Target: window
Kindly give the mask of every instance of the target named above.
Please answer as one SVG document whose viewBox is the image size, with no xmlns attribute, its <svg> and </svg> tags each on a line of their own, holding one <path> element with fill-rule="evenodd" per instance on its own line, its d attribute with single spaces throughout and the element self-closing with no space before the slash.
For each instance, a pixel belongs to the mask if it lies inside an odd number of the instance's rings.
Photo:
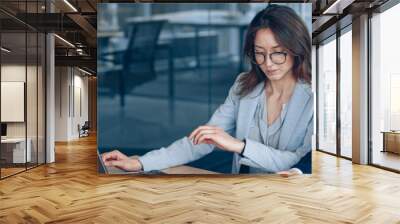
<svg viewBox="0 0 400 224">
<path fill-rule="evenodd" d="M 345 29 L 340 37 L 340 145 L 340 154 L 345 157 L 352 158 L 352 38 L 351 25 Z"/>
<path fill-rule="evenodd" d="M 398 21 L 400 21 L 400 4 L 399 4 L 379 14 L 374 15 L 371 19 L 372 39 L 371 57 L 372 61 L 371 82 L 371 89 L 370 110 L 371 121 L 372 159 L 373 164 L 393 169 L 400 170 L 400 150 L 396 153 L 400 145 L 400 133 L 390 133 L 400 129 L 400 105 L 399 101 L 400 91 L 400 69 L 398 61 L 398 57 L 400 50 L 400 46 L 398 42 L 400 35 L 394 28 L 398 26 Z M 389 145 L 385 144 L 393 144 L 395 151 L 389 149 Z"/>
<path fill-rule="evenodd" d="M 318 65 L 319 63 L 318 72 L 318 118 L 318 144 L 317 146 L 320 150 L 332 153 L 336 153 L 336 40 L 336 36 L 331 36 L 326 42 L 321 44 L 318 49 Z"/>
</svg>

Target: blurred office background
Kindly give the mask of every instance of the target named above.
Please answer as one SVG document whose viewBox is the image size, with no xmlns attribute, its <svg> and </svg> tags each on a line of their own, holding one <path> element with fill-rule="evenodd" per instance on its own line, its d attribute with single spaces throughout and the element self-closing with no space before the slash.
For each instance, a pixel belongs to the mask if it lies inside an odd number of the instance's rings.
<svg viewBox="0 0 400 224">
<path fill-rule="evenodd" d="M 150 150 L 169 145 L 174 141 L 187 135 L 196 127 L 207 122 L 217 107 L 224 102 L 230 88 L 238 74 L 248 70 L 249 66 L 242 54 L 242 49 L 246 28 L 256 13 L 266 7 L 269 3 L 252 3 L 158 4 L 137 4 L 110 3 L 98 5 L 98 49 L 97 53 L 98 91 L 98 146 L 101 153 L 116 148 L 130 155 L 142 155 Z M 232 154 L 217 150 L 209 155 L 189 165 L 222 173 L 229 173 L 231 169 Z M 285 4 L 296 11 L 304 20 L 311 32 L 311 4 Z"/>
</svg>

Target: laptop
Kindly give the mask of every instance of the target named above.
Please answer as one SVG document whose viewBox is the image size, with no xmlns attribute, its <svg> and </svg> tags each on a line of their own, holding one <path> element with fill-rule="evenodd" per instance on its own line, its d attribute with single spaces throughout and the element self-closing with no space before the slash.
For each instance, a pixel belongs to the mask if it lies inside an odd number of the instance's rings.
<svg viewBox="0 0 400 224">
<path fill-rule="evenodd" d="M 102 174 L 165 174 L 161 171 L 157 171 L 159 170 L 153 171 L 146 171 L 148 172 L 140 171 L 128 171 L 121 169 L 117 167 L 106 166 L 103 161 L 101 157 L 101 155 L 97 149 L 98 159 L 98 172 Z"/>
</svg>

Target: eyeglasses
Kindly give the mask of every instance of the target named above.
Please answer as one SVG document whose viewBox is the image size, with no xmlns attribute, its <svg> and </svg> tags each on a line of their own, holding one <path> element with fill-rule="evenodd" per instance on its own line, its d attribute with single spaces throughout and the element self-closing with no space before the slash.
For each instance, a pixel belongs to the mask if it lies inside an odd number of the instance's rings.
<svg viewBox="0 0 400 224">
<path fill-rule="evenodd" d="M 287 52 L 276 52 L 269 54 L 264 53 L 260 52 L 254 52 L 254 54 L 251 58 L 251 62 L 257 65 L 261 65 L 265 63 L 267 55 L 269 55 L 270 60 L 275 64 L 282 64 L 286 62 Z"/>
</svg>

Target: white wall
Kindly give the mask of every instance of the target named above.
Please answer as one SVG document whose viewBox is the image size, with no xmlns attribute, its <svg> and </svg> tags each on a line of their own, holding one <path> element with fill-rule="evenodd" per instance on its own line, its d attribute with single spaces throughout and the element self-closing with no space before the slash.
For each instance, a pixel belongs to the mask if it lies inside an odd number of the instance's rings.
<svg viewBox="0 0 400 224">
<path fill-rule="evenodd" d="M 69 67 L 56 67 L 55 110 L 55 120 L 56 125 L 55 138 L 56 141 L 67 141 L 79 138 L 78 128 L 78 124 L 83 125 L 88 119 L 88 78 L 81 72 L 75 68 Z M 81 104 L 81 113 L 79 107 Z"/>
<path fill-rule="evenodd" d="M 25 82 L 25 77 L 26 73 L 25 68 L 26 70 L 25 64 L 23 65 L 14 64 L 10 64 L 8 65 L 2 65 L 1 68 L 2 71 L 1 72 L 2 78 L 1 76 L 2 81 L 21 81 Z M 28 67 L 28 71 L 30 69 L 29 65 Z"/>
<path fill-rule="evenodd" d="M 1 68 L 1 81 L 18 81 L 25 82 L 26 68 L 24 63 L 24 65 L 14 64 L 10 64 L 6 65 L 2 65 Z M 7 123 L 7 136 L 10 137 L 25 137 L 25 122 L 11 122 Z M 1 108 L 1 110 L 5 110 L 8 108 Z M 32 68 L 28 67 L 28 71 Z M 30 72 L 27 73 L 30 74 Z"/>
<path fill-rule="evenodd" d="M 79 133 L 78 132 L 78 127 L 77 129 L 78 124 L 83 125 L 85 121 L 88 121 L 88 77 L 86 76 L 81 76 L 84 74 L 80 72 L 81 71 L 75 69 L 74 72 L 74 83 L 73 81 L 74 90 L 72 98 L 74 99 L 74 100 L 73 104 L 71 101 L 71 105 L 75 105 L 74 106 L 71 111 L 72 111 L 71 128 L 72 126 L 71 133 L 70 133 L 73 137 L 74 138 L 78 138 Z M 81 107 L 81 111 L 79 111 L 79 107 Z M 80 98 L 79 100 L 79 96 L 80 94 Z M 81 101 L 80 103 L 77 101 Z"/>
<path fill-rule="evenodd" d="M 25 122 L 24 116 L 25 88 L 25 82 L 7 82 L 1 81 L 1 109 L 2 107 L 1 114 L 1 122 Z"/>
<path fill-rule="evenodd" d="M 55 141 L 68 141 L 68 115 L 69 117 L 68 110 L 68 102 L 69 98 L 68 94 L 69 78 L 68 74 L 69 69 L 66 67 L 56 67 L 55 70 Z"/>
<path fill-rule="evenodd" d="M 25 77 L 26 79 L 26 70 L 28 76 L 32 75 L 32 74 L 36 75 L 36 67 L 30 66 L 25 67 L 25 65 L 15 64 L 6 64 L 1 66 L 1 81 L 5 82 L 10 81 L 26 82 Z M 25 137 L 25 130 L 26 122 L 7 122 L 7 137 Z M 30 88 L 26 90 L 34 90 L 32 92 L 28 91 L 27 96 L 28 96 L 27 103 L 34 101 L 29 98 L 33 97 L 36 98 L 36 89 L 30 89 Z M 28 113 L 28 122 L 36 121 L 36 114 Z M 36 129 L 36 125 L 29 123 L 28 129 L 32 128 Z M 1 108 L 1 110 L 7 110 L 7 108 Z M 28 130 L 28 138 L 31 132 Z M 36 108 L 36 103 L 35 105 L 30 105 Z M 28 79 L 32 79 L 29 76 Z M 32 109 L 28 111 L 30 113 Z M 36 85 L 36 83 L 33 84 Z M 34 117 L 31 116 L 34 115 Z"/>
<path fill-rule="evenodd" d="M 45 143 L 44 136 L 45 132 L 44 128 L 45 124 L 44 115 L 44 102 L 45 98 L 44 93 L 44 85 L 42 69 L 40 65 L 38 67 L 30 65 L 26 66 L 23 64 L 14 63 L 12 64 L 2 64 L 1 69 L 2 81 L 23 82 L 26 84 L 26 105 L 24 104 L 20 112 L 25 113 L 26 111 L 26 120 L 22 122 L 7 122 L 7 137 L 12 138 L 24 138 L 26 135 L 29 140 L 28 143 L 31 150 L 32 161 L 35 162 L 38 157 L 39 159 L 38 163 L 44 163 Z M 5 107 L 0 108 L 4 112 L 13 113 L 13 111 L 7 111 L 12 109 Z M 2 95 L 2 97 L 7 98 L 7 95 Z"/>
</svg>

